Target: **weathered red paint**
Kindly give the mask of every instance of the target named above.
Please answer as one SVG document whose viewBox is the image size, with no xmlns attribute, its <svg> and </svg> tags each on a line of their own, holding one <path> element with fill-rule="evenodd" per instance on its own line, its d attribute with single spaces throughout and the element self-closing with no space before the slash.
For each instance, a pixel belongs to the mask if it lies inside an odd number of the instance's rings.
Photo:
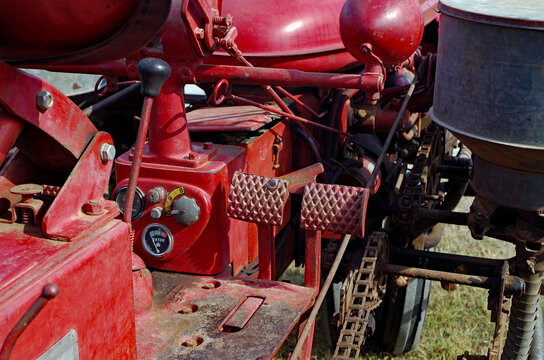
<svg viewBox="0 0 544 360">
<path fill-rule="evenodd" d="M 36 77 L 0 62 L 0 82 L 5 85 L 0 88 L 0 104 L 7 110 L 38 130 L 30 133 L 31 127 L 27 127 L 28 135 L 33 135 L 31 139 L 19 139 L 21 150 L 35 158 L 35 162 L 53 169 L 65 170 L 70 169 L 82 153 L 88 143 L 97 131 L 95 127 L 77 106 L 63 94 L 55 88 Z M 36 104 L 36 97 L 39 91 L 47 91 L 53 95 L 53 103 L 51 108 L 45 111 L 40 111 Z M 46 137 L 51 144 L 59 148 L 52 152 L 50 148 L 39 147 L 45 143 L 41 140 Z M 25 132 L 20 136 L 25 138 Z M 61 154 L 67 158 L 60 158 Z"/>
<path fill-rule="evenodd" d="M 11 149 L 22 129 L 24 125 L 23 122 L 18 119 L 12 115 L 0 109 L 0 134 L 4 134 L 0 139 L 0 164 L 3 162 L 7 154 Z"/>
<path fill-rule="evenodd" d="M 9 262 L 2 261 L 0 268 L 0 339 L 4 340 L 10 330 L 40 294 L 44 285 L 49 282 L 55 282 L 61 291 L 56 298 L 50 301 L 28 326 L 13 348 L 12 359 L 22 359 L 37 358 L 72 329 L 77 330 L 79 358 L 99 358 L 103 359 L 118 358 L 135 359 L 134 307 L 130 263 L 130 244 L 128 240 L 128 226 L 117 220 L 112 220 L 93 233 L 79 238 L 70 243 L 47 240 L 38 227 L 26 227 L 24 233 L 22 224 L 1 225 L 0 251 Z"/>
<path fill-rule="evenodd" d="M 107 187 L 113 163 L 112 161 L 102 161 L 100 157 L 100 149 L 103 144 L 111 144 L 112 140 L 109 134 L 100 131 L 93 139 L 81 157 L 43 218 L 42 229 L 48 238 L 61 239 L 67 241 L 96 230 L 118 215 L 120 210 L 113 201 L 104 200 L 104 194 Z M 104 213 L 98 216 L 88 215 L 83 212 L 83 206 L 90 200 L 100 200 L 104 201 Z M 90 183 L 89 178 L 95 180 Z"/>
</svg>

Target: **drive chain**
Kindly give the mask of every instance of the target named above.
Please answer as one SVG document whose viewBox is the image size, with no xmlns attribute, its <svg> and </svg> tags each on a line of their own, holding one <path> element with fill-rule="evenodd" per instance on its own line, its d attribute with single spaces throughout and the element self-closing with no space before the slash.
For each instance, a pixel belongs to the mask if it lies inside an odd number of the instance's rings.
<svg viewBox="0 0 544 360">
<path fill-rule="evenodd" d="M 402 189 L 399 205 L 399 220 L 401 224 L 413 224 L 416 220 L 415 212 L 420 206 L 424 199 L 425 194 L 429 194 L 433 192 L 436 185 L 432 180 L 433 172 L 430 168 L 434 160 L 433 153 L 441 144 L 442 128 L 432 122 L 426 129 L 419 148 L 412 168 L 409 174 L 407 174 L 405 182 Z"/>
<path fill-rule="evenodd" d="M 361 348 L 365 340 L 365 334 L 371 312 L 380 305 L 381 299 L 377 290 L 376 265 L 380 257 L 384 255 L 385 247 L 385 243 L 387 235 L 383 232 L 374 232 L 369 236 L 368 243 L 364 250 L 361 264 L 357 274 L 350 303 L 349 303 L 347 316 L 345 317 L 333 357 L 334 360 L 357 359 Z"/>
</svg>

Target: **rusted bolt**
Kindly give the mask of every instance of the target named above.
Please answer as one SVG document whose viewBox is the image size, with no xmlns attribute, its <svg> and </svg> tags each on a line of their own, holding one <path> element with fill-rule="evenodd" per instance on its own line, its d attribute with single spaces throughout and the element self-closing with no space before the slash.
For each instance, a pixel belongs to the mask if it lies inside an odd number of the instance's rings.
<svg viewBox="0 0 544 360">
<path fill-rule="evenodd" d="M 445 281 L 441 281 L 441 287 L 445 290 L 450 291 L 454 291 L 456 290 L 461 286 L 458 284 Z"/>
<path fill-rule="evenodd" d="M 407 286 L 410 280 L 410 278 L 405 276 L 395 276 L 394 278 L 394 282 L 395 286 L 399 287 L 403 287 Z"/>
<path fill-rule="evenodd" d="M 218 288 L 220 285 L 220 283 L 221 282 L 213 280 L 215 281 L 209 281 L 202 284 L 201 287 L 203 289 L 210 290 Z"/>
<path fill-rule="evenodd" d="M 100 152 L 100 157 L 103 162 L 111 161 L 115 159 L 116 151 L 114 146 L 110 144 L 106 143 L 105 143 L 101 145 Z"/>
<path fill-rule="evenodd" d="M 53 96 L 50 92 L 46 91 L 39 91 L 36 96 L 36 104 L 41 111 L 46 111 L 52 107 L 53 106 L 54 100 Z"/>
<path fill-rule="evenodd" d="M 190 152 L 188 155 L 188 159 L 190 160 L 194 160 L 197 159 L 198 155 L 198 153 L 194 152 Z"/>
<path fill-rule="evenodd" d="M 203 343 L 203 338 L 196 336 L 189 336 L 181 340 L 181 345 L 185 347 L 195 347 Z"/>
<path fill-rule="evenodd" d="M 103 213 L 104 213 L 104 202 L 100 199 L 92 199 L 94 200 L 89 200 L 83 207 L 83 212 L 88 215 L 95 216 L 99 215 Z"/>
<path fill-rule="evenodd" d="M 196 37 L 200 39 L 204 39 L 204 34 L 205 36 L 204 29 L 200 28 L 195 28 L 194 31 L 194 35 L 195 33 Z"/>
<path fill-rule="evenodd" d="M 198 310 L 198 306 L 194 304 L 183 304 L 179 306 L 176 311 L 181 314 L 185 314 L 185 315 L 193 313 L 197 311 Z"/>
<path fill-rule="evenodd" d="M 213 148 L 213 143 L 211 142 L 205 142 L 203 148 L 206 150 L 212 150 Z"/>
</svg>

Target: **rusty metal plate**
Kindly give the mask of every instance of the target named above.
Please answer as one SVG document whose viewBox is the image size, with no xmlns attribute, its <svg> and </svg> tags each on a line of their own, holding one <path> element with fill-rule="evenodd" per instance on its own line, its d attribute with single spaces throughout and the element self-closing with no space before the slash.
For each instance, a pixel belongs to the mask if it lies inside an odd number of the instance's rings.
<svg viewBox="0 0 544 360">
<path fill-rule="evenodd" d="M 288 195 L 288 188 L 289 182 L 285 180 L 248 174 L 236 171 L 233 177 L 228 198 L 227 215 L 232 218 L 254 223 L 268 225 L 281 225 L 283 216 L 284 208 Z"/>
<path fill-rule="evenodd" d="M 220 107 L 197 109 L 187 113 L 187 125 L 190 132 L 217 131 L 225 132 L 226 131 L 254 131 L 267 124 L 274 119 L 277 115 L 271 113 L 261 109 L 250 106 L 224 106 Z"/>
<path fill-rule="evenodd" d="M 318 230 L 322 231 L 326 230 L 338 233 L 349 234 L 357 236 L 364 236 L 364 223 L 369 192 L 366 188 L 337 185 L 310 183 L 305 187 L 301 212 L 301 227 L 308 230 Z"/>
<path fill-rule="evenodd" d="M 315 293 L 314 289 L 286 283 L 246 278 L 193 276 L 185 274 L 156 271 L 152 272 L 154 292 L 154 305 L 152 309 L 136 316 L 136 335 L 139 360 L 159 359 L 163 360 L 186 359 L 270 359 L 281 345 L 302 314 L 310 305 Z M 248 315 L 236 322 L 238 328 L 221 328 L 241 309 L 247 310 Z"/>
</svg>

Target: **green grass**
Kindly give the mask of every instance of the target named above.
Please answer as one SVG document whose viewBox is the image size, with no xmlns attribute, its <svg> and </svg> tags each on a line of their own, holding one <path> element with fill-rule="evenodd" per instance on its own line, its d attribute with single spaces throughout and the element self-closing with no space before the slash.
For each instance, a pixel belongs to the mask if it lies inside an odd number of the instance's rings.
<svg viewBox="0 0 544 360">
<path fill-rule="evenodd" d="M 490 313 L 487 309 L 487 290 L 462 286 L 457 290 L 450 292 L 442 289 L 440 283 L 434 282 L 432 288 L 429 306 L 424 328 L 418 347 L 413 351 L 396 357 L 370 349 L 365 349 L 365 353 L 359 358 L 364 360 L 393 359 L 413 360 L 418 359 L 454 359 L 467 350 L 472 354 L 486 355 L 492 339 L 494 324 L 490 322 Z M 448 225 L 445 230 L 443 238 L 436 251 L 491 258 L 505 258 L 512 257 L 515 253 L 513 245 L 500 241 L 488 238 L 480 241 L 472 239 L 467 228 L 458 226 Z M 312 359 L 330 359 L 332 354 L 319 328 L 317 326 Z M 275 359 L 285 359 L 295 344 L 297 334 L 291 334 Z M 295 282 L 302 277 L 303 270 L 290 267 L 285 277 Z M 458 207 L 457 211 L 467 211 L 473 198 L 464 198 Z"/>
</svg>

